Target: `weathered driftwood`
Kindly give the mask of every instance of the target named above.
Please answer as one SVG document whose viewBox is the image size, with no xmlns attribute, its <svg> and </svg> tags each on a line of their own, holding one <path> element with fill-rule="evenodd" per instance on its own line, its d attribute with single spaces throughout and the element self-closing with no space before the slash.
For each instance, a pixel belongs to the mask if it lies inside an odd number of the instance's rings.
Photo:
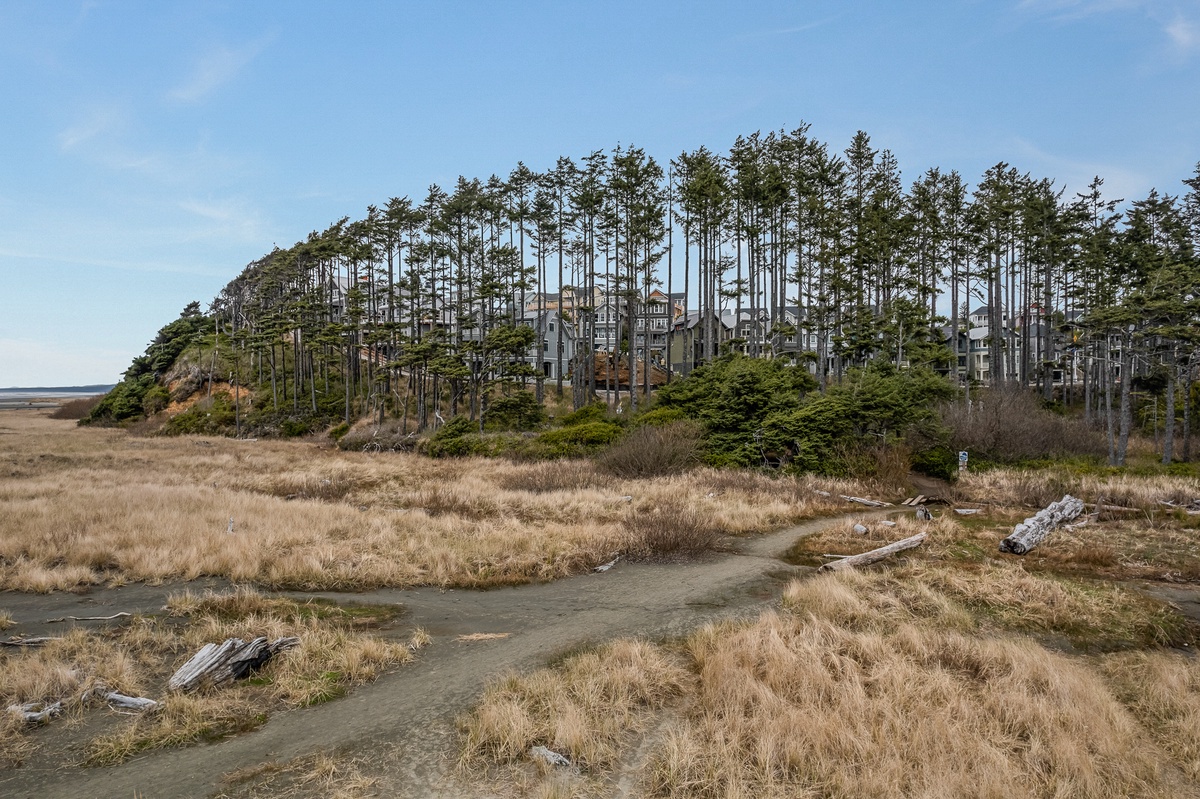
<svg viewBox="0 0 1200 799">
<path fill-rule="evenodd" d="M 954 508 L 954 512 L 959 515 L 974 515 L 980 513 L 982 509 L 974 508 Z"/>
<path fill-rule="evenodd" d="M 104 699 L 111 705 L 127 709 L 142 711 L 154 710 L 160 704 L 155 700 L 144 697 L 132 697 L 116 692 L 107 692 L 103 694 Z"/>
<path fill-rule="evenodd" d="M 537 745 L 532 747 L 530 751 L 531 756 L 541 760 L 552 766 L 568 767 L 572 764 L 567 757 L 544 746 Z"/>
<path fill-rule="evenodd" d="M 14 637 L 0 642 L 0 646 L 19 647 L 37 647 L 44 646 L 46 643 L 60 639 L 56 637 L 30 637 L 20 638 Z"/>
<path fill-rule="evenodd" d="M 1000 551 L 1019 555 L 1023 555 L 1032 550 L 1057 527 L 1078 517 L 1085 510 L 1084 502 L 1068 494 L 1014 527 L 1013 533 L 1001 541 L 999 547 Z"/>
<path fill-rule="evenodd" d="M 853 502 L 873 507 L 891 506 L 892 503 L 865 498 L 842 495 L 838 496 L 843 500 Z"/>
<path fill-rule="evenodd" d="M 275 654 L 298 644 L 300 639 L 293 637 L 280 638 L 270 642 L 264 637 L 258 637 L 249 642 L 236 638 L 230 638 L 220 644 L 207 643 L 169 679 L 168 688 L 173 691 L 191 692 L 204 685 L 217 685 L 243 677 L 268 662 Z"/>
<path fill-rule="evenodd" d="M 916 547 L 922 544 L 927 537 L 927 533 L 923 532 L 907 538 L 868 552 L 845 557 L 833 562 L 822 565 L 818 570 L 820 572 L 835 571 L 867 565 L 877 562 L 899 552 Z"/>
<path fill-rule="evenodd" d="M 1137 513 L 1142 510 L 1139 508 L 1133 508 L 1108 504 L 1099 503 L 1092 505 L 1098 513 L 1100 511 L 1116 512 Z"/>
<path fill-rule="evenodd" d="M 814 493 L 815 493 L 821 496 L 827 497 L 832 496 L 830 492 L 819 489 L 813 489 Z"/>
<path fill-rule="evenodd" d="M 118 618 L 131 616 L 130 612 L 119 612 L 110 616 L 99 616 L 87 617 L 67 616 L 49 619 L 45 623 L 58 623 L 68 621 L 104 621 L 113 620 Z"/>
<path fill-rule="evenodd" d="M 617 564 L 620 558 L 619 554 L 610 561 L 592 568 L 595 573 L 602 573 L 607 571 Z"/>
<path fill-rule="evenodd" d="M 35 702 L 18 705 L 7 706 L 7 712 L 19 714 L 26 723 L 35 724 L 46 723 L 49 719 L 61 714 L 63 710 L 62 701 L 49 704 L 42 702 Z"/>
</svg>

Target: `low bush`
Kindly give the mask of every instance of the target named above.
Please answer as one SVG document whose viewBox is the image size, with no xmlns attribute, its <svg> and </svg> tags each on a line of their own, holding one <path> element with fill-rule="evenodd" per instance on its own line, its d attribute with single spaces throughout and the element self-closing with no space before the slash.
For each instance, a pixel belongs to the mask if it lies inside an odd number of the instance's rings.
<svg viewBox="0 0 1200 799">
<path fill-rule="evenodd" d="M 595 402 L 564 415 L 559 420 L 559 426 L 568 427 L 608 420 L 608 410 L 607 405 L 601 402 Z"/>
<path fill-rule="evenodd" d="M 686 412 L 679 408 L 667 407 L 650 409 L 636 418 L 635 424 L 640 425 L 661 426 L 668 425 L 688 419 Z"/>
<path fill-rule="evenodd" d="M 546 413 L 531 391 L 519 391 L 509 396 L 501 396 L 491 400 L 483 416 L 485 429 L 495 431 L 522 431 L 535 429 L 546 421 Z"/>
<path fill-rule="evenodd" d="M 621 437 L 623 430 L 619 425 L 608 421 L 591 421 L 543 432 L 534 439 L 534 450 L 540 452 L 543 457 L 553 458 L 576 457 L 588 455 L 603 447 L 611 444 Z"/>
<path fill-rule="evenodd" d="M 1108 450 L 1103 434 L 1084 425 L 1082 420 L 1061 416 L 1042 407 L 1040 400 L 1027 390 L 1013 386 L 992 388 L 969 407 L 959 403 L 944 406 L 941 410 L 942 423 L 949 429 L 950 445 L 954 450 L 970 451 L 972 463 L 984 460 L 1000 463 L 1016 463 L 1043 458 L 1060 458 L 1074 456 L 1104 456 Z"/>
<path fill-rule="evenodd" d="M 49 416 L 54 419 L 79 420 L 86 418 L 99 403 L 103 399 L 103 395 L 76 399 L 64 402 L 54 411 Z"/>
<path fill-rule="evenodd" d="M 488 448 L 478 430 L 477 423 L 464 416 L 456 416 L 436 430 L 423 444 L 423 451 L 432 457 L 461 457 L 488 454 Z"/>
<path fill-rule="evenodd" d="M 200 400 L 186 410 L 169 419 L 163 427 L 162 432 L 168 435 L 194 434 L 199 435 L 222 435 L 235 425 L 235 412 L 232 400 L 227 394 L 217 393 L 211 397 Z"/>
<path fill-rule="evenodd" d="M 637 478 L 677 474 L 698 463 L 701 450 L 701 438 L 702 428 L 695 422 L 680 421 L 663 426 L 639 426 L 600 455 L 599 464 L 602 469 L 615 476 L 632 479 Z"/>
</svg>

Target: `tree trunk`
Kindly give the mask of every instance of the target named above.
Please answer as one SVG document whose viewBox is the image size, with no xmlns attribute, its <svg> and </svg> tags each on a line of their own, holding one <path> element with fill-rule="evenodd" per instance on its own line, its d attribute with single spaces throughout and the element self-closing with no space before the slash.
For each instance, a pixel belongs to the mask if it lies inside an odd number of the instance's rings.
<svg viewBox="0 0 1200 799">
<path fill-rule="evenodd" d="M 1172 462 L 1173 456 L 1175 421 L 1175 400 L 1177 373 L 1177 366 L 1172 347 L 1171 360 L 1168 370 L 1164 413 L 1165 412 L 1163 449 L 1162 458 L 1162 463 L 1167 466 Z"/>
<path fill-rule="evenodd" d="M 1132 418 L 1131 398 L 1130 394 L 1132 373 L 1132 334 L 1127 330 L 1122 333 L 1122 345 L 1120 378 L 1121 382 L 1120 401 L 1119 435 L 1116 456 L 1116 465 L 1124 467 L 1125 463 Z"/>
</svg>

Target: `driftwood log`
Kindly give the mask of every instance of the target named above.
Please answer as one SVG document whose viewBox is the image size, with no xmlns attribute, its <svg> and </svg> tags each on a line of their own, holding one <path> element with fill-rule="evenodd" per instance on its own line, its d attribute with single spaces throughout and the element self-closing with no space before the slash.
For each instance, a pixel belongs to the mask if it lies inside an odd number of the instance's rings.
<svg viewBox="0 0 1200 799">
<path fill-rule="evenodd" d="M 999 551 L 1019 555 L 1023 555 L 1035 548 L 1057 527 L 1078 517 L 1085 510 L 1084 502 L 1068 494 L 1014 527 L 1013 533 L 1000 542 Z"/>
<path fill-rule="evenodd" d="M 865 498 L 842 495 L 838 496 L 843 500 L 861 504 L 872 507 L 878 507 L 891 506 L 892 503 Z"/>
<path fill-rule="evenodd" d="M 40 647 L 52 641 L 61 640 L 56 637 L 27 637 L 23 638 L 13 637 L 7 640 L 0 641 L 0 646 L 17 647 Z"/>
<path fill-rule="evenodd" d="M 122 708 L 139 711 L 146 711 L 155 709 L 159 703 L 155 700 L 144 697 L 132 697 L 116 692 L 107 692 L 103 694 L 103 698 L 111 705 Z"/>
<path fill-rule="evenodd" d="M 31 724 L 41 724 L 61 714 L 63 710 L 62 701 L 52 703 L 36 702 L 19 705 L 12 705 L 7 707 L 7 712 L 20 715 L 25 722 Z"/>
<path fill-rule="evenodd" d="M 300 642 L 296 637 L 283 637 L 270 642 L 264 637 L 258 637 L 249 642 L 236 638 L 230 638 L 220 644 L 207 643 L 169 679 L 168 688 L 173 691 L 191 692 L 204 685 L 215 686 L 245 676 L 264 665 L 277 653 L 295 646 Z"/>
<path fill-rule="evenodd" d="M 927 533 L 923 532 L 866 553 L 844 557 L 839 560 L 822 565 L 817 571 L 822 572 L 837 571 L 871 564 L 884 559 L 899 552 L 916 547 L 922 544 L 927 537 Z"/>
</svg>

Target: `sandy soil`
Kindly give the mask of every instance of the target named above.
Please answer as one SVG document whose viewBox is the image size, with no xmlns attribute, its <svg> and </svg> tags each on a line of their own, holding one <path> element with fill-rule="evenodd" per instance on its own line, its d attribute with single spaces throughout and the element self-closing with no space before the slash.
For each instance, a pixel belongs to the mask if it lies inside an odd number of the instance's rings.
<svg viewBox="0 0 1200 799">
<path fill-rule="evenodd" d="M 413 662 L 336 702 L 275 715 L 262 729 L 215 744 L 150 753 L 113 768 L 60 768 L 61 757 L 51 753 L 32 758 L 24 767 L 0 774 L 0 797 L 207 797 L 219 790 L 222 775 L 271 760 L 283 761 L 320 750 L 333 749 L 366 759 L 373 773 L 381 776 L 378 795 L 402 797 L 488 796 L 487 790 L 453 768 L 457 753 L 454 719 L 469 708 L 489 680 L 508 671 L 532 669 L 563 653 L 620 636 L 675 637 L 715 618 L 755 614 L 778 596 L 780 584 L 808 568 L 790 566 L 775 558 L 801 537 L 841 522 L 842 517 L 809 522 L 771 535 L 729 542 L 730 551 L 685 564 L 619 563 L 606 573 L 585 575 L 551 583 L 485 591 L 422 589 L 315 595 L 358 602 L 403 605 L 406 623 L 393 632 L 399 636 L 420 625 L 433 636 L 433 643 Z M 50 617 L 107 615 L 119 611 L 155 612 L 180 585 L 149 586 L 137 585 L 82 594 L 4 595 L 3 604 L 22 623 L 19 633 L 45 633 Z M 474 633 L 508 633 L 507 637 L 461 642 L 455 638 Z M 854 518 L 885 514 L 857 512 Z M 616 790 L 622 791 L 621 775 L 616 776 Z"/>
</svg>

